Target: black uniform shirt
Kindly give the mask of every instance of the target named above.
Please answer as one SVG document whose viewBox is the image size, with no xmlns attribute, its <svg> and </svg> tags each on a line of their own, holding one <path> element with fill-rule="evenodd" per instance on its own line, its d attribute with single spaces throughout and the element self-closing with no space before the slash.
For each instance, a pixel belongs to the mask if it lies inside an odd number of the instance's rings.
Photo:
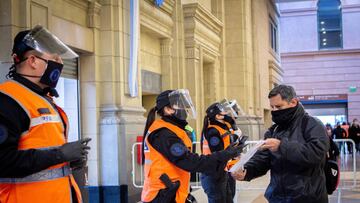
<svg viewBox="0 0 360 203">
<path fill-rule="evenodd" d="M 51 166 L 62 162 L 59 150 L 55 149 L 47 150 L 38 150 L 34 149 L 24 150 L 18 150 L 18 146 L 21 135 L 29 129 L 30 124 L 30 120 L 28 116 L 21 106 L 14 100 L 8 96 L 0 92 L 0 99 L 1 103 L 0 108 L 0 171 L 0 178 L 12 178 L 23 177 L 43 170 Z M 15 75 L 14 80 L 20 83 L 36 93 L 47 99 L 46 92 L 38 86 L 30 81 L 20 76 Z"/>
<path fill-rule="evenodd" d="M 193 153 L 188 149 L 180 138 L 173 132 L 166 128 L 162 128 L 154 132 L 149 135 L 148 140 L 152 147 L 160 153 L 176 166 L 186 171 L 191 172 L 199 172 L 210 173 L 222 170 L 224 165 L 221 156 L 224 156 L 219 153 L 215 153 L 211 155 L 200 155 Z M 183 129 L 185 128 L 186 124 L 182 124 L 182 125 L 175 121 L 172 117 L 164 116 L 162 119 Z"/>
</svg>

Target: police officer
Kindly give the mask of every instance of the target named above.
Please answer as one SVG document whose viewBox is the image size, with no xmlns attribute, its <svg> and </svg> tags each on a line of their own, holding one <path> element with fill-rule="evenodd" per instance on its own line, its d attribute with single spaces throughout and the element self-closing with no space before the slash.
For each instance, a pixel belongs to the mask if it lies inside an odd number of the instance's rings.
<svg viewBox="0 0 360 203">
<path fill-rule="evenodd" d="M 231 146 L 226 150 L 208 155 L 198 155 L 191 152 L 192 143 L 185 131 L 185 128 L 187 124 L 186 119 L 190 117 L 195 118 L 196 114 L 195 109 L 190 98 L 189 93 L 186 89 L 179 89 L 177 90 L 168 90 L 161 93 L 156 100 L 156 106 L 150 110 L 144 131 L 144 138 L 143 149 L 145 158 L 144 161 L 144 187 L 142 193 L 142 201 L 155 203 L 159 202 L 164 203 L 174 202 L 179 203 L 191 202 L 188 197 L 189 193 L 190 172 L 214 172 L 224 165 L 223 163 L 234 157 L 238 156 L 241 153 L 243 146 Z M 157 113 L 161 118 L 155 120 L 155 113 Z"/>
<path fill-rule="evenodd" d="M 239 131 L 236 126 L 234 119 L 228 115 L 227 116 L 228 112 L 224 110 L 228 107 L 224 105 L 217 102 L 209 106 L 207 110 L 204 119 L 204 123 L 202 132 L 201 143 L 201 148 L 202 154 L 207 155 L 226 149 L 230 146 L 230 144 L 237 141 L 240 134 L 236 135 L 233 127 Z M 206 172 L 201 174 L 201 183 L 204 190 L 208 197 L 208 203 L 232 203 L 235 193 L 235 181 L 232 177 L 227 171 L 237 160 L 233 160 L 226 163 L 224 163 L 223 170 L 219 170 L 217 174 L 207 173 Z M 241 140 L 241 142 L 245 142 L 245 140 Z"/>
<path fill-rule="evenodd" d="M 0 139 L 0 203 L 30 202 L 45 203 L 51 202 L 59 203 L 82 202 L 82 198 L 78 187 L 71 173 L 72 168 L 82 167 L 85 163 L 86 155 L 90 148 L 86 145 L 91 139 L 85 139 L 75 142 L 67 143 L 67 133 L 69 126 L 68 120 L 64 111 L 54 103 L 52 96 L 58 96 L 55 88 L 61 73 L 63 66 L 61 58 L 73 58 L 78 56 L 72 50 L 42 26 L 36 26 L 32 29 L 20 32 L 14 38 L 13 55 L 14 64 L 10 69 L 8 76 L 11 79 L 0 84 L 0 124 L 1 128 Z"/>
</svg>

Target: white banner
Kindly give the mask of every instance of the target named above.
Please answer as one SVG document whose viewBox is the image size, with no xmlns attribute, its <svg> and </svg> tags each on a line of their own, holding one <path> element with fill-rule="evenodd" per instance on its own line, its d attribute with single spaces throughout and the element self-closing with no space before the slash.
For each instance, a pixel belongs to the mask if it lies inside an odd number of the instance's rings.
<svg viewBox="0 0 360 203">
<path fill-rule="evenodd" d="M 130 59 L 129 66 L 128 81 L 130 96 L 133 97 L 137 97 L 138 93 L 138 83 L 137 79 L 138 71 L 138 50 L 139 22 L 139 0 L 131 0 L 130 3 Z"/>
</svg>

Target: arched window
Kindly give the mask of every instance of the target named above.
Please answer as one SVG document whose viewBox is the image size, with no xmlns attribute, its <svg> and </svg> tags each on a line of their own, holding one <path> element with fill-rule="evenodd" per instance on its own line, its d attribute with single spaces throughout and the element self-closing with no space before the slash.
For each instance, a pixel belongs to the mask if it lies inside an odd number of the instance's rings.
<svg viewBox="0 0 360 203">
<path fill-rule="evenodd" d="M 342 27 L 341 8 L 341 4 L 340 0 L 319 0 L 318 5 L 318 23 L 319 45 L 319 49 L 323 49 L 342 48 Z"/>
</svg>

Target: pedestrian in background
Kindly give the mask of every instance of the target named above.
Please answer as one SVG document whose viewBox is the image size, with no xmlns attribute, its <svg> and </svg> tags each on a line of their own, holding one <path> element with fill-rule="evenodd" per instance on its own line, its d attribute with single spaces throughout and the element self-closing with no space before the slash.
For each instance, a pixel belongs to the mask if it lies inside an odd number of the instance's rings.
<svg viewBox="0 0 360 203">
<path fill-rule="evenodd" d="M 349 138 L 353 140 L 355 142 L 355 146 L 358 153 L 360 150 L 360 145 L 359 147 L 360 139 L 360 127 L 358 119 L 354 118 L 356 119 L 353 119 L 353 122 L 350 128 L 349 129 Z"/>
</svg>

